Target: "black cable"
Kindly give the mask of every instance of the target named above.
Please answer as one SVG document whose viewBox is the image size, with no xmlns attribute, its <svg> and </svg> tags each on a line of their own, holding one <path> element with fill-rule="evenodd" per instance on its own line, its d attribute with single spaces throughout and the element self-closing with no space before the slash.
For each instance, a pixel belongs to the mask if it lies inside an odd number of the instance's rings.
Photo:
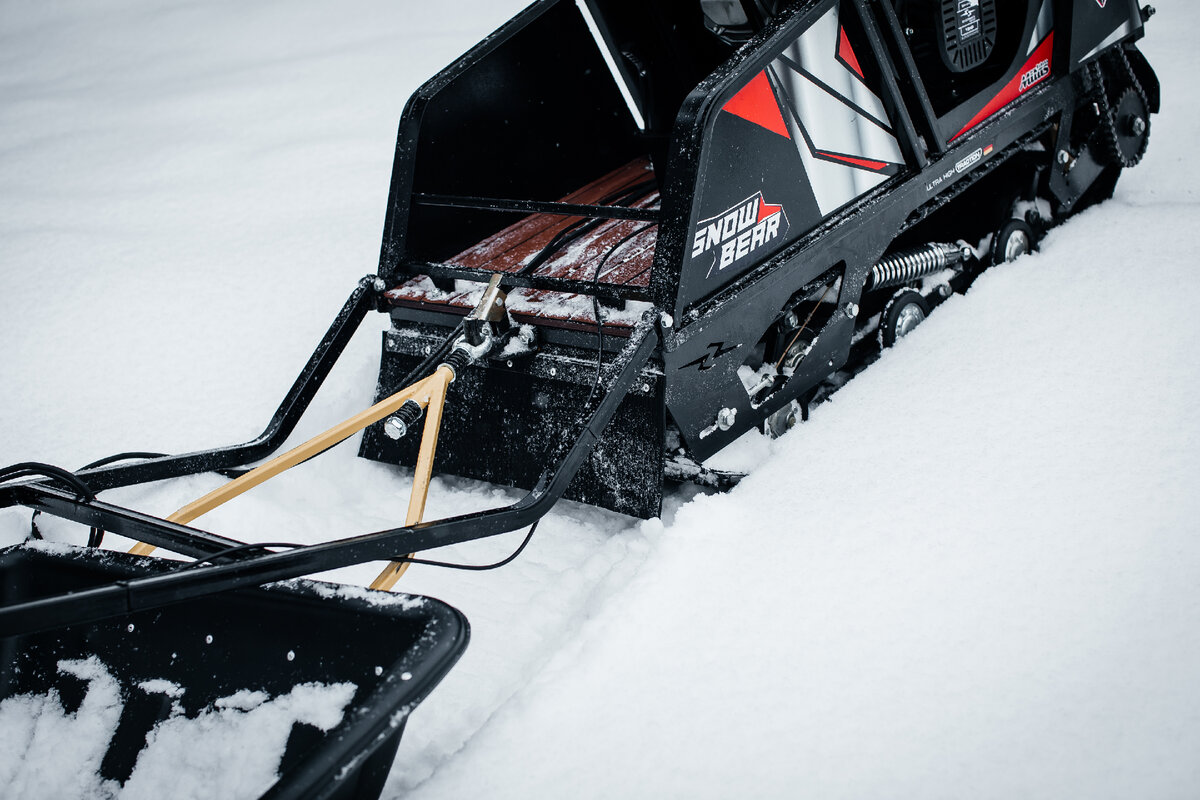
<svg viewBox="0 0 1200 800">
<path fill-rule="evenodd" d="M 61 481 L 77 492 L 77 496 L 85 502 L 95 499 L 95 493 L 81 480 L 71 472 L 56 466 L 39 462 L 22 462 L 0 470 L 0 482 L 18 478 L 38 475 Z M 45 539 L 34 522 L 40 511 L 35 509 L 30 520 L 30 539 L 40 540 Z M 105 532 L 94 527 L 89 532 L 89 547 L 93 540 L 101 541 Z"/>
<path fill-rule="evenodd" d="M 505 558 L 495 563 L 484 565 L 461 564 L 423 559 L 408 556 L 396 557 L 392 561 L 442 568 L 472 571 L 486 571 L 499 568 L 513 562 L 526 548 L 538 526 L 539 520 L 532 525 L 522 542 L 514 552 Z M 298 548 L 304 546 L 294 543 L 276 542 L 246 544 L 225 549 L 179 567 L 176 572 L 194 568 L 204 563 L 227 557 L 236 553 L 275 547 Z"/>
<path fill-rule="evenodd" d="M 510 563 L 520 555 L 529 543 L 538 525 L 540 519 L 532 525 L 523 541 L 513 553 L 501 561 L 486 565 L 475 565 L 459 564 L 415 558 L 408 556 L 403 556 L 392 560 L 398 562 L 404 562 L 421 565 L 461 570 L 476 571 L 485 571 L 499 568 Z"/>
<path fill-rule="evenodd" d="M 264 543 L 250 543 L 224 549 L 211 554 L 181 566 L 176 572 L 191 569 L 207 562 L 212 562 L 217 559 L 224 558 L 237 553 L 264 549 L 270 547 L 285 547 L 291 549 L 301 548 L 305 545 L 283 542 L 266 542 Z"/>
<path fill-rule="evenodd" d="M 52 465 L 39 462 L 21 462 L 0 470 L 0 483 L 23 477 L 40 476 L 58 480 L 66 484 L 76 491 L 77 495 L 87 503 L 95 498 L 95 493 L 82 481 L 72 473 L 62 468 Z"/>
<path fill-rule="evenodd" d="M 424 377 L 431 367 L 438 365 L 445 356 L 452 348 L 458 336 L 465 329 L 465 322 L 460 322 L 436 349 L 432 351 L 421 363 L 407 374 L 399 384 L 401 388 L 405 387 Z"/>
<path fill-rule="evenodd" d="M 604 266 L 612 255 L 624 245 L 658 223 L 650 222 L 637 228 L 625 236 L 606 252 L 597 265 L 593 273 L 592 282 L 593 291 L 592 298 L 593 312 L 597 322 L 597 329 L 598 339 L 596 372 L 591 390 L 585 404 L 589 406 L 600 384 L 603 356 L 603 321 L 601 315 L 597 296 L 600 274 Z"/>
<path fill-rule="evenodd" d="M 531 273 L 546 262 L 555 253 L 564 247 L 612 220 L 599 218 L 581 220 L 568 226 L 559 232 L 531 259 L 516 274 L 525 275 Z M 619 189 L 601 199 L 599 204 L 610 205 L 631 206 L 653 192 L 656 187 L 656 180 L 650 179 L 624 189 Z"/>
<path fill-rule="evenodd" d="M 93 469 L 126 460 L 141 459 L 148 460 L 167 456 L 166 454 L 153 452 L 145 452 L 137 451 L 133 452 L 120 453 L 97 460 L 83 466 L 81 470 Z"/>
</svg>

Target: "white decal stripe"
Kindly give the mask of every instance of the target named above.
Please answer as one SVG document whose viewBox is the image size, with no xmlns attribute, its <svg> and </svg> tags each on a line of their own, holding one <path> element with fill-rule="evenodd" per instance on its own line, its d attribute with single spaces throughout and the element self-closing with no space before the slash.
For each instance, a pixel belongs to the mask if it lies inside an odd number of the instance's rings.
<svg viewBox="0 0 1200 800">
<path fill-rule="evenodd" d="M 607 42 L 602 35 L 588 5 L 586 0 L 576 0 L 576 4 L 622 96 L 635 123 L 640 131 L 646 131 L 644 119 L 634 99 L 630 88 L 617 66 Z"/>
<path fill-rule="evenodd" d="M 810 147 L 809 136 L 813 134 L 800 124 L 798 117 L 807 120 L 822 119 L 795 91 L 805 85 L 812 87 L 810 96 L 828 96 L 810 81 L 791 70 L 785 70 L 786 75 L 795 79 L 795 87 L 788 81 L 782 81 L 796 108 L 792 109 L 789 103 L 789 113 L 786 119 L 822 216 L 830 214 L 886 180 L 886 176 L 855 168 L 849 165 L 834 163 L 817 158 L 812 148 L 822 146 L 815 142 Z M 853 113 L 844 106 L 838 104 L 844 116 Z M 840 152 L 849 149 L 843 145 L 834 149 Z M 780 79 L 773 69 L 768 69 L 775 79 Z"/>
<path fill-rule="evenodd" d="M 1031 55 L 1051 31 L 1054 23 L 1052 0 L 1043 0 L 1041 8 L 1027 52 L 1027 56 Z"/>
<path fill-rule="evenodd" d="M 1080 63 L 1087 61 L 1105 49 L 1133 33 L 1133 25 L 1130 20 L 1126 20 L 1125 22 L 1082 58 L 1080 59 Z"/>
</svg>

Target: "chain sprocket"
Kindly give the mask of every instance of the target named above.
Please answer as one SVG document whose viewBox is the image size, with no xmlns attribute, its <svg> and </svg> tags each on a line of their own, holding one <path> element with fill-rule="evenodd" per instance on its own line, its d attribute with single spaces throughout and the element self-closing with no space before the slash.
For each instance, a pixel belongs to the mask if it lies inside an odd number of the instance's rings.
<svg viewBox="0 0 1200 800">
<path fill-rule="evenodd" d="M 1150 131 L 1149 102 L 1125 53 L 1119 47 L 1108 58 L 1113 73 L 1111 84 L 1105 80 L 1104 70 L 1098 62 L 1090 66 L 1096 85 L 1095 97 L 1099 114 L 1099 139 L 1106 161 L 1115 166 L 1130 168 L 1140 163 L 1147 150 Z"/>
</svg>

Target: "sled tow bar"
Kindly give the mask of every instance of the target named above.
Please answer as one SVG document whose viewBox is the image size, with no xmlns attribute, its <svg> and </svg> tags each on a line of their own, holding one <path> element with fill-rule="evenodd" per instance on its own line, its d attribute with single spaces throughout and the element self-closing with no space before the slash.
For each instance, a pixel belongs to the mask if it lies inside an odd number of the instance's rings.
<svg viewBox="0 0 1200 800">
<path fill-rule="evenodd" d="M 0 608 L 0 638 L 92 622 L 238 588 L 249 587 L 371 561 L 396 559 L 399 554 L 431 549 L 502 534 L 533 524 L 553 507 L 593 448 L 659 343 L 657 310 L 647 311 L 601 381 L 601 389 L 580 413 L 576 436 L 563 439 L 532 490 L 510 506 L 433 521 L 410 523 L 406 526 L 283 551 L 241 557 L 230 562 L 204 566 L 189 565 L 169 574 L 135 579 Z M 184 550 L 212 552 L 219 542 L 229 541 L 190 528 L 97 501 L 82 502 L 69 491 L 41 483 L 30 483 L 4 490 L 17 503 L 140 540 Z"/>
</svg>

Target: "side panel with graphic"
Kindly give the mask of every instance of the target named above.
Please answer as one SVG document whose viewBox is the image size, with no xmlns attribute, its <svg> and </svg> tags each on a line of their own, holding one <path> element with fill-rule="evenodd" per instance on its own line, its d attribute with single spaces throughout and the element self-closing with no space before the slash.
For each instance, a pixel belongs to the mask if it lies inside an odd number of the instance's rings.
<svg viewBox="0 0 1200 800">
<path fill-rule="evenodd" d="M 1073 0 L 1071 55 L 1072 69 L 1089 61 L 1109 47 L 1132 36 L 1141 30 L 1142 24 L 1137 0 Z"/>
<path fill-rule="evenodd" d="M 1076 0 L 933 0 L 917 3 L 892 0 L 903 34 L 933 112 L 937 116 L 941 137 L 953 144 L 1063 69 L 1054 63 L 1057 8 Z M 1096 6 L 1098 0 L 1087 0 Z"/>
<path fill-rule="evenodd" d="M 772 61 L 730 90 L 714 120 L 702 156 L 697 201 L 680 288 L 681 306 L 711 294 L 811 230 L 825 217 L 859 198 L 904 168 L 900 147 L 880 95 L 882 79 L 858 19 L 848 3 L 830 3 L 814 12 L 802 33 L 778 47 Z"/>
</svg>

